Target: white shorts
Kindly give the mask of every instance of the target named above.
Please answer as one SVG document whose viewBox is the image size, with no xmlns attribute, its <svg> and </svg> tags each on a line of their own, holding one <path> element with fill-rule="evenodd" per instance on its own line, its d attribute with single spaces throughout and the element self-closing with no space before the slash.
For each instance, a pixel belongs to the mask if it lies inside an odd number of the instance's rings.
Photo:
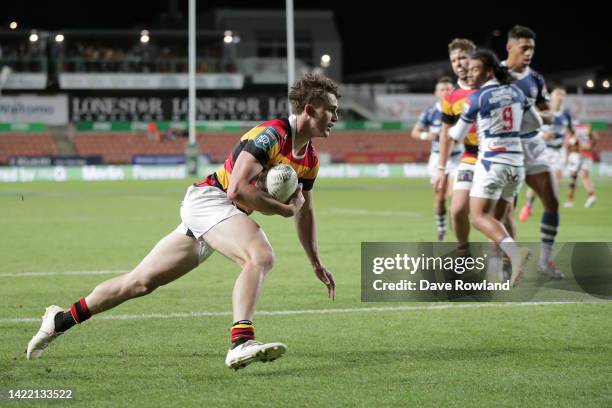
<svg viewBox="0 0 612 408">
<path fill-rule="evenodd" d="M 439 152 L 431 152 L 430 155 L 427 167 L 427 170 L 430 177 L 430 183 L 433 184 L 438 174 L 437 168 L 439 163 Z M 457 152 L 449 157 L 446 165 L 446 174 L 453 176 L 460 162 L 461 152 Z"/>
<path fill-rule="evenodd" d="M 470 190 L 472 186 L 474 175 L 475 164 L 469 164 L 464 162 L 460 162 L 456 170 L 455 181 L 453 187 L 453 191 L 458 190 Z"/>
<path fill-rule="evenodd" d="M 191 186 L 188 188 L 180 209 L 182 223 L 174 230 L 185 235 L 193 235 L 195 239 L 201 241 L 200 262 L 207 258 L 214 250 L 201 238 L 205 233 L 213 227 L 226 219 L 235 215 L 244 214 L 228 198 L 226 193 L 218 188 L 209 186 L 201 187 Z"/>
<path fill-rule="evenodd" d="M 570 173 L 575 173 L 583 169 L 591 172 L 593 164 L 593 159 L 582 156 L 579 152 L 570 152 L 568 158 L 568 166 Z"/>
<path fill-rule="evenodd" d="M 475 168 L 473 184 L 470 193 L 470 197 L 484 198 L 494 200 L 501 198 L 508 202 L 513 202 L 515 196 L 519 191 L 525 176 L 525 169 L 522 167 L 517 167 L 504 164 L 496 163 L 485 160 L 479 160 Z"/>
<path fill-rule="evenodd" d="M 562 170 L 563 164 L 563 153 L 561 148 L 555 148 L 547 147 L 546 151 L 546 155 L 549 166 L 552 171 Z"/>
<path fill-rule="evenodd" d="M 521 140 L 524 153 L 524 158 L 525 174 L 527 175 L 551 172 L 547 155 L 547 146 L 540 133 L 539 134 L 530 138 L 522 138 Z"/>
</svg>

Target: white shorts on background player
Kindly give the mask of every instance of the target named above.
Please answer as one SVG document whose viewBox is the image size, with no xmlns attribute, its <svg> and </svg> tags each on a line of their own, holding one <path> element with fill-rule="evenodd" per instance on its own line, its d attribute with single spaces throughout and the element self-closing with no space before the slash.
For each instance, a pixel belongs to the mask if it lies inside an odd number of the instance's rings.
<svg viewBox="0 0 612 408">
<path fill-rule="evenodd" d="M 546 152 L 546 156 L 549 166 L 553 171 L 562 170 L 564 162 L 563 153 L 562 148 L 555 148 L 547 147 Z"/>
<path fill-rule="evenodd" d="M 464 162 L 460 162 L 456 170 L 454 180 L 453 191 L 458 190 L 470 190 L 472 186 L 474 175 L 475 164 L 469 164 Z"/>
<path fill-rule="evenodd" d="M 570 173 L 574 173 L 580 170 L 584 169 L 590 172 L 592 171 L 593 161 L 591 158 L 583 157 L 580 153 L 576 152 L 571 152 L 568 157 L 568 166 Z"/>
<path fill-rule="evenodd" d="M 430 177 L 430 183 L 433 184 L 438 174 L 438 166 L 439 152 L 431 152 L 428 162 L 427 169 L 428 173 Z M 462 151 L 455 153 L 451 153 L 451 155 L 448 159 L 446 166 L 446 174 L 454 177 L 454 174 L 459 164 Z"/>
<path fill-rule="evenodd" d="M 214 249 L 207 244 L 202 237 L 205 233 L 213 227 L 226 219 L 236 215 L 245 214 L 239 210 L 227 196 L 225 192 L 219 188 L 210 186 L 198 187 L 192 185 L 188 188 L 180 209 L 182 223 L 174 230 L 184 235 L 188 235 L 189 230 L 200 243 L 200 247 L 199 262 L 201 263 L 213 253 Z"/>
<path fill-rule="evenodd" d="M 519 191 L 525 176 L 525 168 L 498 163 L 491 162 L 486 166 L 480 159 L 475 166 L 473 183 L 470 192 L 470 197 L 484 198 L 494 200 L 501 198 L 508 202 L 512 202 L 515 196 Z"/>
<path fill-rule="evenodd" d="M 546 144 L 540 132 L 537 135 L 526 138 L 521 137 L 522 148 L 524 153 L 524 160 L 525 174 L 528 175 L 551 172 L 551 168 L 549 164 L 548 153 Z"/>
</svg>

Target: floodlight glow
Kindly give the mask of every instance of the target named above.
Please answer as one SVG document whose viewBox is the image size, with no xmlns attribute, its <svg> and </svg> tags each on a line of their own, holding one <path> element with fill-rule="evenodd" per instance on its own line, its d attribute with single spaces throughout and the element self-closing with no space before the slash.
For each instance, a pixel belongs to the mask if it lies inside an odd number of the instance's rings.
<svg viewBox="0 0 612 408">
<path fill-rule="evenodd" d="M 331 59 L 330 55 L 326 54 L 325 54 L 321 56 L 321 58 L 320 65 L 324 68 L 325 68 L 329 67 L 331 60 Z"/>
<path fill-rule="evenodd" d="M 62 34 L 57 34 L 55 37 L 55 41 L 58 43 L 60 43 L 64 41 L 64 35 Z"/>
</svg>

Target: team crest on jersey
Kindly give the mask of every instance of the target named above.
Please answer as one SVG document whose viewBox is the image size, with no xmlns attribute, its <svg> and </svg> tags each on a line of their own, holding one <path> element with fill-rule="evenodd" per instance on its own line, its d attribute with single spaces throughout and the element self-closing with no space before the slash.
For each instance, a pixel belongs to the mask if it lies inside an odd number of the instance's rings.
<svg viewBox="0 0 612 408">
<path fill-rule="evenodd" d="M 530 94 L 532 98 L 536 99 L 538 94 L 538 90 L 537 86 L 534 86 L 530 87 Z"/>
<path fill-rule="evenodd" d="M 270 137 L 266 134 L 262 134 L 255 139 L 255 145 L 259 148 L 265 150 L 269 150 L 271 145 Z"/>
<path fill-rule="evenodd" d="M 260 135 L 255 138 L 254 142 L 257 147 L 264 150 L 269 150 L 276 142 L 280 137 L 277 131 L 272 127 L 266 127 L 261 133 Z"/>
</svg>

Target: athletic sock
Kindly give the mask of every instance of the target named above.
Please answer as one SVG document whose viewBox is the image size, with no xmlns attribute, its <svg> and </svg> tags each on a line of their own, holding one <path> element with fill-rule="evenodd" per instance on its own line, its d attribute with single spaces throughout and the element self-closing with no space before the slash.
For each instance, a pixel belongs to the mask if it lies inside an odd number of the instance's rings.
<svg viewBox="0 0 612 408">
<path fill-rule="evenodd" d="M 501 241 L 499 245 L 503 252 L 509 257 L 511 262 L 513 266 L 520 262 L 520 254 L 518 246 L 514 240 L 509 235 Z"/>
<path fill-rule="evenodd" d="M 554 213 L 544 212 L 542 216 L 540 228 L 541 228 L 541 241 L 540 266 L 546 266 L 550 260 L 552 253 L 553 247 L 556 237 L 559 224 L 559 213 Z"/>
<path fill-rule="evenodd" d="M 574 197 L 574 193 L 576 185 L 576 179 L 575 177 L 571 177 L 570 179 L 568 195 L 568 199 L 569 201 L 573 201 Z"/>
<path fill-rule="evenodd" d="M 445 226 L 446 218 L 446 213 L 444 212 L 442 213 L 436 213 L 435 216 L 435 220 L 438 234 L 442 233 L 443 235 L 446 231 L 446 224 Z"/>
<path fill-rule="evenodd" d="M 89 319 L 91 315 L 88 308 L 86 304 L 85 298 L 81 297 L 78 301 L 71 305 L 70 310 L 63 312 L 57 314 L 54 319 L 55 325 L 55 331 L 60 332 L 64 332 L 72 327 L 77 324 L 79 324 Z"/>
<path fill-rule="evenodd" d="M 255 339 L 254 333 L 255 329 L 251 320 L 241 320 L 234 323 L 231 329 L 230 339 L 231 343 L 231 348 L 233 349 L 249 340 Z"/>
</svg>

